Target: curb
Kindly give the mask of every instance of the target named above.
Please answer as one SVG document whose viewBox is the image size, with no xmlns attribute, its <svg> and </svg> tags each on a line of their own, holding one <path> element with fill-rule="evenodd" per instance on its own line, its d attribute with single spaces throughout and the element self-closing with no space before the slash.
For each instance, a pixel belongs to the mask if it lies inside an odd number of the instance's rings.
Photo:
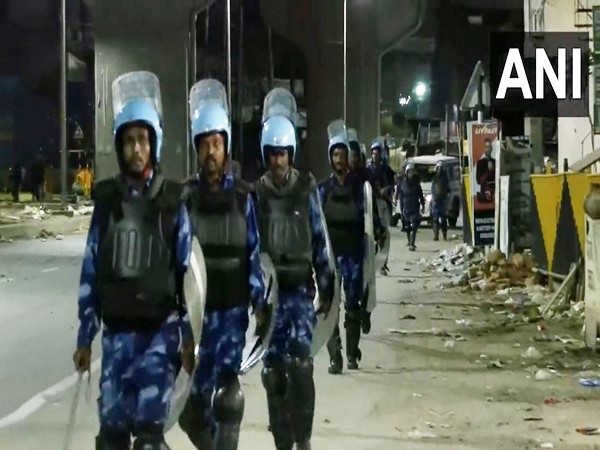
<svg viewBox="0 0 600 450">
<path fill-rule="evenodd" d="M 0 225 L 0 237 L 7 239 L 13 239 L 32 238 L 39 235 L 42 230 L 55 234 L 70 234 L 81 230 L 86 227 L 89 227 L 91 215 L 86 215 L 69 218 L 64 216 L 52 217 L 39 221 L 32 220 L 21 223 L 4 225 Z"/>
</svg>

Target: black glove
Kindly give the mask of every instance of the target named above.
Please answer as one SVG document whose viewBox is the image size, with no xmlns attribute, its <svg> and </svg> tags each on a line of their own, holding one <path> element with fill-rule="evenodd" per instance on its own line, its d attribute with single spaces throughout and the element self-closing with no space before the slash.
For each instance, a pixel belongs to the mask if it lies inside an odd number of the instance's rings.
<svg viewBox="0 0 600 450">
<path fill-rule="evenodd" d="M 335 275 L 331 273 L 329 280 L 325 289 L 319 290 L 319 307 L 316 312 L 318 314 L 324 314 L 324 317 L 327 318 L 332 306 L 335 289 Z"/>
<path fill-rule="evenodd" d="M 271 323 L 273 312 L 272 305 L 267 305 L 264 307 L 260 308 L 255 311 L 256 327 L 255 334 L 263 339 L 265 338 L 269 330 L 269 327 Z"/>
</svg>

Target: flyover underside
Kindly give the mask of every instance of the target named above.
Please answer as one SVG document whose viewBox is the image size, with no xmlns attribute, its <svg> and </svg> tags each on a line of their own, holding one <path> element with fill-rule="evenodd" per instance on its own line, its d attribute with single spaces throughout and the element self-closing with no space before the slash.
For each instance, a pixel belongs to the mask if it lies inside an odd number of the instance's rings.
<svg viewBox="0 0 600 450">
<path fill-rule="evenodd" d="M 279 34 L 289 39 L 302 49 L 308 65 L 307 96 L 308 134 L 303 160 L 318 178 L 325 176 L 329 170 L 326 147 L 327 143 L 326 127 L 330 121 L 343 117 L 344 82 L 343 77 L 343 1 L 304 0 L 261 0 L 261 12 L 265 21 Z M 396 42 L 413 32 L 418 21 L 421 1 L 409 0 L 382 0 L 378 2 L 367 2 L 356 0 L 348 0 L 347 29 L 348 58 L 347 63 L 347 121 L 349 126 L 357 128 L 361 140 L 368 144 L 378 133 L 380 58 L 384 51 L 391 49 Z"/>
</svg>

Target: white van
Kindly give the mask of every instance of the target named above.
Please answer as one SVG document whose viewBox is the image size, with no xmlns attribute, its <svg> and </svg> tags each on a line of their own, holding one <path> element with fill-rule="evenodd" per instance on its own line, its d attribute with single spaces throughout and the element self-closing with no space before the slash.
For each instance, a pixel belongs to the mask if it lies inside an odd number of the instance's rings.
<svg viewBox="0 0 600 450">
<path fill-rule="evenodd" d="M 449 184 L 449 192 L 446 207 L 448 222 L 449 226 L 455 227 L 461 210 L 461 172 L 459 158 L 441 155 L 425 155 L 409 158 L 407 162 L 414 164 L 415 170 L 415 174 L 419 177 L 426 203 L 425 208 L 425 212 L 422 216 L 422 220 L 431 221 L 431 204 L 432 196 L 431 191 L 433 176 L 435 172 L 435 167 L 438 162 L 442 162 L 442 169 L 446 174 Z M 400 212 L 397 205 L 394 212 L 394 224 L 400 219 Z"/>
</svg>

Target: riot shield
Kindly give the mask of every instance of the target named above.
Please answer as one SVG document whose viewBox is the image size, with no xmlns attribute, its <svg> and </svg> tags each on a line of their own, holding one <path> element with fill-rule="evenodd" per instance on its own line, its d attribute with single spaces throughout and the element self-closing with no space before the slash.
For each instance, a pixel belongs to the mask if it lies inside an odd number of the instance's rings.
<svg viewBox="0 0 600 450">
<path fill-rule="evenodd" d="M 340 305 L 342 300 L 343 290 L 341 287 L 341 278 L 337 270 L 332 246 L 330 240 L 326 222 L 319 196 L 317 194 L 317 201 L 320 214 L 325 231 L 326 243 L 329 262 L 330 267 L 333 272 L 335 277 L 334 284 L 334 296 L 331 308 L 326 317 L 322 314 L 317 315 L 317 321 L 313 333 L 313 339 L 311 349 L 311 355 L 314 356 L 327 342 L 332 334 L 335 327 L 339 320 Z M 319 295 L 317 290 L 313 303 L 316 311 L 320 306 L 320 302 Z"/>
<path fill-rule="evenodd" d="M 376 269 L 379 270 L 383 268 L 388 259 L 390 247 L 390 235 L 389 231 L 391 220 L 391 211 L 388 202 L 384 199 L 378 197 L 376 204 L 381 222 L 387 232 L 385 241 L 381 247 L 378 246 L 375 258 Z"/>
<path fill-rule="evenodd" d="M 363 263 L 363 287 L 365 307 L 367 312 L 372 312 L 376 305 L 376 279 L 375 256 L 375 241 L 373 225 L 373 204 L 372 187 L 368 181 L 363 185 L 364 201 L 364 228 L 365 232 L 364 241 L 364 245 L 365 249 Z"/>
<path fill-rule="evenodd" d="M 261 253 L 260 258 L 263 271 L 263 280 L 266 290 L 266 299 L 272 313 L 270 319 L 270 323 L 267 332 L 264 336 L 258 336 L 256 332 L 256 323 L 252 315 L 246 336 L 246 345 L 244 350 L 240 372 L 243 375 L 247 373 L 262 360 L 268 350 L 275 325 L 278 301 L 278 288 L 276 272 L 271 259 L 267 253 Z"/>
<path fill-rule="evenodd" d="M 200 343 L 201 338 L 205 304 L 206 300 L 206 292 L 207 280 L 205 263 L 201 246 L 195 236 L 192 241 L 192 252 L 190 258 L 190 263 L 184 279 L 184 291 L 195 343 L 195 348 L 196 362 L 198 363 Z M 182 368 L 177 376 L 175 386 L 171 398 L 171 406 L 168 419 L 165 428 L 166 432 L 175 424 L 176 424 L 189 396 L 193 378 Z"/>
</svg>

